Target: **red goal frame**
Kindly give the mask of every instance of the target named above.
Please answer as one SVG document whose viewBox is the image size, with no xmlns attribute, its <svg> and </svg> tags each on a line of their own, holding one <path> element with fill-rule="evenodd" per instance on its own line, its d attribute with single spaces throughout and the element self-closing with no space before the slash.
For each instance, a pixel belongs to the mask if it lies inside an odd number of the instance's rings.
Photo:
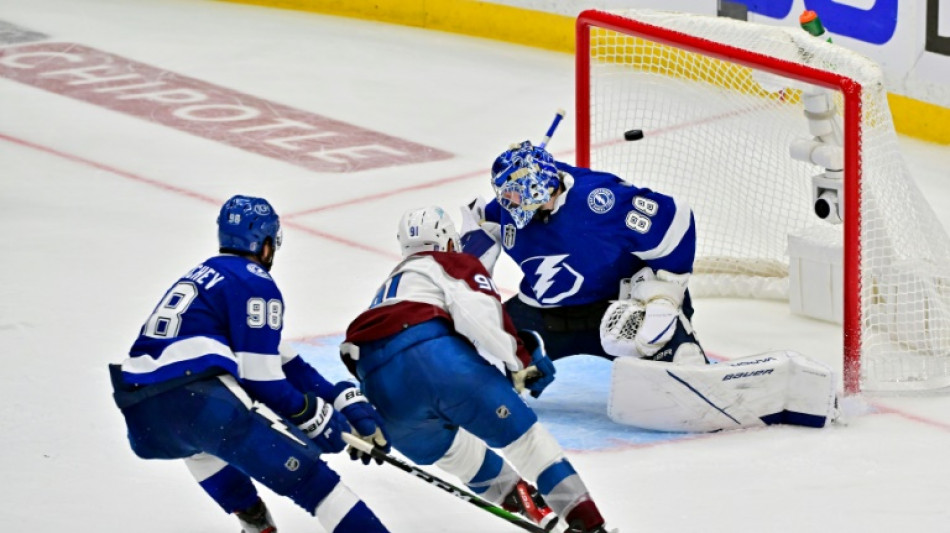
<svg viewBox="0 0 950 533">
<path fill-rule="evenodd" d="M 845 206 L 843 276 L 844 290 L 843 323 L 844 390 L 846 394 L 860 393 L 861 347 L 861 199 L 860 193 L 861 173 L 861 141 L 862 85 L 853 79 L 827 71 L 766 56 L 752 51 L 726 45 L 599 10 L 584 10 L 576 18 L 575 80 L 576 130 L 576 162 L 580 166 L 589 168 L 591 143 L 590 132 L 590 73 L 591 61 L 590 36 L 592 27 L 607 29 L 623 34 L 646 39 L 674 47 L 839 91 L 844 96 L 844 200 Z"/>
</svg>

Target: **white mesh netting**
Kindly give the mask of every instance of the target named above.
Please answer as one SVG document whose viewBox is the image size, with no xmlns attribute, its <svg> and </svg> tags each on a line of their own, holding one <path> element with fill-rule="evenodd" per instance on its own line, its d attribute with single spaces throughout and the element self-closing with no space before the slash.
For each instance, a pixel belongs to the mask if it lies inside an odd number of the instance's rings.
<svg viewBox="0 0 950 533">
<path fill-rule="evenodd" d="M 826 223 L 813 213 L 812 177 L 826 170 L 812 163 L 794 160 L 788 152 L 792 142 L 814 138 L 803 108 L 802 94 L 813 94 L 817 87 L 716 57 L 730 56 L 730 47 L 753 52 L 755 57 L 776 58 L 775 69 L 785 64 L 805 65 L 844 76 L 860 84 L 860 142 L 844 148 L 855 153 L 860 163 L 860 250 L 850 255 L 860 261 L 860 281 L 844 290 L 860 290 L 860 377 L 862 390 L 926 390 L 950 386 L 950 240 L 912 179 L 900 155 L 879 67 L 867 58 L 812 36 L 800 28 L 784 28 L 689 14 L 636 10 L 609 14 L 675 32 L 662 34 L 662 41 L 677 41 L 679 34 L 699 37 L 709 44 L 709 56 L 637 36 L 639 29 L 617 31 L 592 24 L 590 31 L 590 62 L 589 83 L 590 166 L 611 171 L 635 183 L 685 198 L 695 210 L 698 232 L 696 271 L 689 285 L 694 296 L 715 295 L 787 299 L 789 262 L 787 251 L 788 234 Z M 846 94 L 830 93 L 837 110 L 837 127 L 854 128 L 843 117 Z M 624 130 L 643 129 L 646 140 L 624 142 Z"/>
</svg>

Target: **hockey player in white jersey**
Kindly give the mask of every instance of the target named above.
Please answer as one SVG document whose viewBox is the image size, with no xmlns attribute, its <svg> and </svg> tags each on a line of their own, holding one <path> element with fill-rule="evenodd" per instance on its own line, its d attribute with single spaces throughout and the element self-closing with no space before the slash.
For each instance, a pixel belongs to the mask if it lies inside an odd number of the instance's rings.
<svg viewBox="0 0 950 533">
<path fill-rule="evenodd" d="M 434 464 L 460 478 L 471 490 L 486 499 L 550 528 L 555 513 L 571 533 L 605 533 L 604 520 L 584 483 L 556 441 L 518 393 L 524 390 L 538 396 L 554 378 L 554 368 L 539 337 L 532 331 L 517 332 L 503 307 L 491 276 L 477 258 L 460 252 L 457 233 L 451 220 L 438 206 L 408 211 L 399 222 L 398 239 L 404 257 L 382 285 L 368 308 L 349 325 L 341 352 L 344 362 L 361 381 L 364 393 L 382 415 L 394 448 L 419 465 Z"/>
</svg>

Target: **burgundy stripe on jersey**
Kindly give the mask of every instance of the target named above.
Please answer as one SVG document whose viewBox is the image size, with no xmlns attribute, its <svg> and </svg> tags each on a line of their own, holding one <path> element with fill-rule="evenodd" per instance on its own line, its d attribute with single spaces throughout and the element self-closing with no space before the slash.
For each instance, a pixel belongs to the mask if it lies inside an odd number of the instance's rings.
<svg viewBox="0 0 950 533">
<path fill-rule="evenodd" d="M 346 341 L 356 344 L 374 341 L 388 337 L 410 327 L 435 318 L 446 318 L 451 324 L 452 318 L 445 310 L 430 304 L 408 301 L 404 301 L 390 305 L 384 305 L 365 311 L 350 324 L 346 333 Z"/>
</svg>

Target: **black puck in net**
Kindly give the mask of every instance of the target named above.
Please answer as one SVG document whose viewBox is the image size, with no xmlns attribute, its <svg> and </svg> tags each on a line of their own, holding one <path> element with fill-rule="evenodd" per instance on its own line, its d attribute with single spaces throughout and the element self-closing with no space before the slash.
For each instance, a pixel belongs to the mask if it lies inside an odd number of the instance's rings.
<svg viewBox="0 0 950 533">
<path fill-rule="evenodd" d="M 630 141 L 634 141 L 642 139 L 644 136 L 643 131 L 639 129 L 633 129 L 625 132 L 624 135 L 625 140 Z"/>
</svg>

